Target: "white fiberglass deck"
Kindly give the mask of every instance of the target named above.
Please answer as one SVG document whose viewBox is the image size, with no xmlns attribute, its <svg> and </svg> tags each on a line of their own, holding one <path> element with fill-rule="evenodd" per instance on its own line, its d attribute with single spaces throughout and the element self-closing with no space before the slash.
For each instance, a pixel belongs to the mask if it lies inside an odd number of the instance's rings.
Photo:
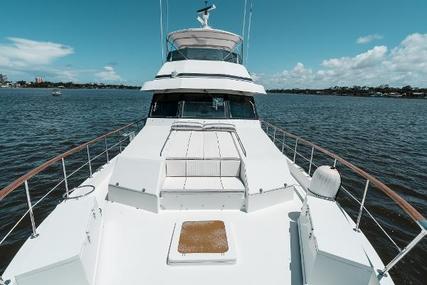
<svg viewBox="0 0 427 285">
<path fill-rule="evenodd" d="M 297 218 L 302 204 L 296 200 L 249 214 L 236 210 L 212 211 L 163 211 L 157 214 L 136 209 L 115 203 L 108 203 L 105 208 L 105 216 L 104 231 L 99 260 L 96 284 L 188 284 L 302 284 L 298 240 Z M 237 256 L 237 264 L 205 265 L 168 265 L 166 261 L 175 223 L 184 220 L 222 220 L 231 224 Z"/>
</svg>

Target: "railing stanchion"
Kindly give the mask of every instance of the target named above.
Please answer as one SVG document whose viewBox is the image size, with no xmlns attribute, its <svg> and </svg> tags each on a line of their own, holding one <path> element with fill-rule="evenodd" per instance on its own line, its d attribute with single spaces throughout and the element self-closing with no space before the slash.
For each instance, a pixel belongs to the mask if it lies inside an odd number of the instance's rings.
<svg viewBox="0 0 427 285">
<path fill-rule="evenodd" d="M 311 175 L 311 171 L 313 159 L 314 151 L 314 146 L 312 146 L 311 154 L 310 159 L 308 174 L 309 176 Z"/>
<path fill-rule="evenodd" d="M 28 181 L 26 179 L 24 182 L 25 186 L 26 196 L 29 209 L 30 219 L 31 220 L 32 232 L 31 238 L 36 238 L 38 235 L 36 231 L 35 221 L 34 217 L 33 210 L 31 202 L 31 199 L 29 191 Z"/>
<path fill-rule="evenodd" d="M 297 150 L 298 142 L 298 138 L 296 138 L 294 151 L 293 162 L 297 161 L 296 160 Z"/>
<path fill-rule="evenodd" d="M 369 186 L 369 180 L 366 180 L 365 188 L 364 190 L 363 197 L 361 202 L 359 211 L 357 219 L 355 231 L 359 232 L 360 230 L 360 223 L 362 215 L 365 202 L 367 193 Z"/>
<path fill-rule="evenodd" d="M 65 162 L 64 158 L 60 159 L 62 160 L 62 164 L 64 179 L 66 194 L 67 199 L 69 196 L 69 192 L 68 183 L 66 170 L 65 166 Z"/>
<path fill-rule="evenodd" d="M 334 159 L 334 162 L 333 167 L 335 168 L 337 163 L 337 159 Z"/>
<path fill-rule="evenodd" d="M 105 147 L 106 155 L 107 163 L 109 163 L 109 155 L 108 150 L 107 137 L 105 137 Z"/>
<path fill-rule="evenodd" d="M 384 268 L 384 269 L 379 272 L 378 279 L 380 279 L 387 274 L 388 271 L 392 268 L 411 250 L 415 247 L 417 243 L 423 239 L 427 234 L 427 230 L 423 229 L 422 230 L 408 245 L 393 258 L 393 260 L 388 263 Z"/>
<path fill-rule="evenodd" d="M 284 153 L 285 143 L 285 138 L 286 134 L 283 130 L 282 134 L 283 133 L 282 139 L 282 143 L 281 152 Z"/>
<path fill-rule="evenodd" d="M 276 133 L 277 129 L 278 128 L 274 127 L 273 139 L 273 143 L 275 143 L 276 137 Z"/>
<path fill-rule="evenodd" d="M 91 157 L 90 156 L 89 145 L 87 145 L 87 151 L 88 163 L 90 175 L 91 178 L 92 176 L 93 173 L 92 172 Z"/>
</svg>

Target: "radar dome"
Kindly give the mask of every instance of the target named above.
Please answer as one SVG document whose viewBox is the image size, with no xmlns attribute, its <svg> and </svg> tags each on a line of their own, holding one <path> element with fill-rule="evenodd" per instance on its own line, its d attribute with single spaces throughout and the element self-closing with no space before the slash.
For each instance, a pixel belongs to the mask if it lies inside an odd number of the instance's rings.
<svg viewBox="0 0 427 285">
<path fill-rule="evenodd" d="M 341 184 L 341 178 L 339 173 L 335 167 L 329 166 L 321 166 L 316 169 L 313 175 L 310 183 L 309 190 L 314 194 L 322 197 L 328 199 L 335 199 L 336 196 Z"/>
</svg>

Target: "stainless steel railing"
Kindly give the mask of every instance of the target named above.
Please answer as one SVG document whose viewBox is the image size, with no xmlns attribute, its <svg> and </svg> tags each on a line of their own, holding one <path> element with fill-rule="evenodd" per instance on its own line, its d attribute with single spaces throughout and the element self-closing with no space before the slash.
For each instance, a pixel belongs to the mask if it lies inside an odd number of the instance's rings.
<svg viewBox="0 0 427 285">
<path fill-rule="evenodd" d="M 297 156 L 309 163 L 307 172 L 310 177 L 313 167 L 319 167 L 314 163 L 313 158 L 315 151 L 322 153 L 333 160 L 334 167 L 339 163 L 346 167 L 355 174 L 365 179 L 364 189 L 361 202 L 347 189 L 343 185 L 341 188 L 345 194 L 358 203 L 359 208 L 355 224 L 355 231 L 360 232 L 360 224 L 362 215 L 365 211 L 368 215 L 391 242 L 397 248 L 398 253 L 379 273 L 378 278 L 382 277 L 402 259 L 419 242 L 427 235 L 427 220 L 423 215 L 393 190 L 375 177 L 337 155 L 317 145 L 263 120 L 260 120 L 261 126 L 267 135 L 284 154 L 286 149 L 291 152 L 291 157 L 287 157 L 296 164 Z M 385 229 L 365 206 L 367 194 L 370 185 L 374 185 L 378 189 L 389 197 L 419 226 L 421 231 L 417 235 L 407 246 L 401 249 Z M 308 158 L 298 151 L 298 147 L 302 145 L 310 147 L 310 157 Z M 291 140 L 293 147 L 289 146 L 287 140 Z"/>
<path fill-rule="evenodd" d="M 35 238 L 38 236 L 36 223 L 33 209 L 61 185 L 63 184 L 65 188 L 65 198 L 69 198 L 73 190 L 69 188 L 69 179 L 85 167 L 88 167 L 88 177 L 92 177 L 93 173 L 92 163 L 100 157 L 105 155 L 106 163 L 110 163 L 112 150 L 119 148 L 118 153 L 122 153 L 123 145 L 129 142 L 135 135 L 135 131 L 137 131 L 144 125 L 145 119 L 141 119 L 109 132 L 90 141 L 82 144 L 45 162 L 17 179 L 0 191 L 0 201 L 4 199 L 11 193 L 18 188 L 24 185 L 27 205 L 28 209 L 11 228 L 0 240 L 0 247 L 24 219 L 28 215 L 30 216 L 31 228 L 32 231 L 31 238 Z M 63 178 L 33 204 L 31 197 L 31 193 L 28 182 L 31 178 L 47 169 L 49 167 L 58 162 L 61 162 L 62 174 Z M 87 161 L 71 172 L 67 171 L 66 164 L 66 158 L 81 151 L 86 151 Z M 100 142 L 103 142 L 103 151 L 95 156 L 91 157 L 90 147 Z M 119 135 L 119 140 L 114 143 L 109 145 L 107 139 Z"/>
</svg>

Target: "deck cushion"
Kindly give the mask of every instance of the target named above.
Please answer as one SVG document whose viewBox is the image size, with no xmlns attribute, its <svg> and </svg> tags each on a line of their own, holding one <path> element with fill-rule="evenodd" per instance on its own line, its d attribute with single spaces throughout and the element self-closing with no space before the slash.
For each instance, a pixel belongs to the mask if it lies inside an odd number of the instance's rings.
<svg viewBox="0 0 427 285">
<path fill-rule="evenodd" d="M 203 155 L 204 159 L 220 159 L 220 154 L 217 136 L 216 132 L 204 132 L 203 141 Z"/>
<path fill-rule="evenodd" d="M 166 158 L 169 159 L 182 159 L 186 158 L 191 132 L 179 131 L 173 131 L 171 134 L 167 143 L 166 150 Z"/>
<path fill-rule="evenodd" d="M 233 139 L 231 134 L 227 132 L 218 132 L 216 133 L 217 135 L 220 153 L 222 159 L 240 159 L 240 157 L 237 150 Z"/>
<path fill-rule="evenodd" d="M 203 147 L 204 149 L 203 142 L 203 132 L 199 131 L 191 131 L 191 135 L 190 135 L 188 147 L 186 155 L 187 160 L 188 159 L 203 159 Z"/>
<path fill-rule="evenodd" d="M 185 185 L 185 190 L 190 191 L 222 191 L 223 189 L 221 182 L 221 178 L 219 177 L 187 177 Z"/>
<path fill-rule="evenodd" d="M 190 177 L 193 176 L 218 177 L 220 176 L 220 161 L 218 160 L 187 160 L 186 165 L 186 176 Z"/>
<path fill-rule="evenodd" d="M 233 177 L 239 177 L 240 175 L 240 160 L 221 160 L 221 165 L 220 176 Z"/>
<path fill-rule="evenodd" d="M 176 176 L 181 177 L 185 177 L 186 175 L 186 160 L 181 160 L 175 159 L 177 160 L 166 160 L 166 176 L 170 177 L 174 177 Z"/>
<path fill-rule="evenodd" d="M 163 183 L 162 190 L 168 190 L 183 191 L 185 187 L 186 179 L 186 177 L 166 177 Z"/>
<path fill-rule="evenodd" d="M 221 177 L 221 182 L 224 190 L 239 191 L 244 191 L 245 189 L 245 188 L 242 182 L 239 178 L 235 177 Z"/>
</svg>

